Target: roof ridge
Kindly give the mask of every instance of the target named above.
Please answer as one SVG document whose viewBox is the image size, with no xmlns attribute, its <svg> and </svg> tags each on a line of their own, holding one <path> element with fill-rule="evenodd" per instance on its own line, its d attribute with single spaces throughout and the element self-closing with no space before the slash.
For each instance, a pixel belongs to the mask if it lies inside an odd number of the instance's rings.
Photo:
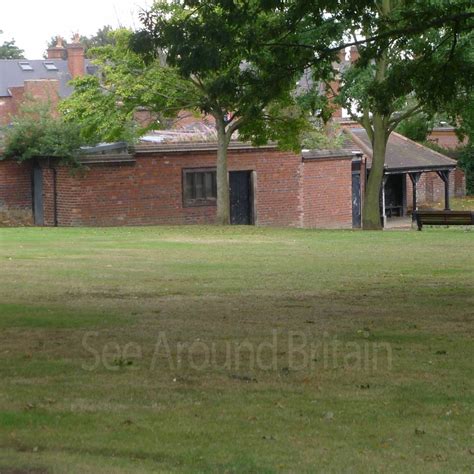
<svg viewBox="0 0 474 474">
<path fill-rule="evenodd" d="M 369 147 L 360 139 L 353 133 L 351 128 L 347 127 L 349 128 L 343 128 L 343 132 L 350 136 L 350 137 L 354 142 L 355 144 L 361 148 L 364 153 L 365 154 L 371 158 L 372 158 L 373 154 L 373 150 Z"/>
</svg>

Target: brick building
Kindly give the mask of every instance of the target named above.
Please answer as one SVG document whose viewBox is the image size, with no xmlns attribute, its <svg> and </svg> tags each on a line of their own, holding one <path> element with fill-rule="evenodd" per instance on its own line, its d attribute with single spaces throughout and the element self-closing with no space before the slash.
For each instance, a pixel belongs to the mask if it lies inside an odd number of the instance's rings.
<svg viewBox="0 0 474 474">
<path fill-rule="evenodd" d="M 457 169 L 457 161 L 411 140 L 393 131 L 389 139 L 386 152 L 384 176 L 381 198 L 381 214 L 384 221 L 391 217 L 402 217 L 419 207 L 429 207 L 435 203 L 444 202 L 445 208 L 448 210 L 450 197 L 465 196 L 465 180 L 464 173 Z M 355 124 L 343 129 L 350 139 L 362 152 L 366 160 L 367 173 L 370 173 L 372 154 L 370 141 L 365 130 Z"/>
<path fill-rule="evenodd" d="M 130 151 L 124 143 L 91 148 L 81 158 L 83 169 L 73 171 L 49 159 L 38 160 L 34 163 L 19 164 L 12 160 L 0 161 L 0 207 L 23 210 L 33 215 L 36 225 L 56 226 L 97 226 L 176 224 L 208 224 L 214 222 L 216 210 L 216 147 L 214 143 L 179 142 L 175 143 L 140 144 Z M 360 227 L 362 202 L 367 173 L 371 165 L 371 150 L 365 134 L 361 129 L 354 128 L 347 131 L 346 147 L 340 150 L 320 150 L 297 153 L 280 151 L 273 145 L 256 148 L 244 143 L 231 142 L 228 159 L 231 198 L 231 220 L 233 224 L 246 224 L 319 228 L 345 228 Z M 463 183 L 457 183 L 454 174 L 457 162 L 394 133 L 388 144 L 384 186 L 381 198 L 381 217 L 405 216 L 416 206 L 423 206 L 437 200 L 446 199 L 463 191 Z"/>
<path fill-rule="evenodd" d="M 94 72 L 94 68 L 85 57 L 84 48 L 79 42 L 77 38 L 70 44 L 64 46 L 62 41 L 59 37 L 57 45 L 47 50 L 47 59 L 35 60 L 0 60 L 0 126 L 8 125 L 12 121 L 12 117 L 17 115 L 26 98 L 42 101 L 49 102 L 53 113 L 59 100 L 70 95 L 72 91 L 69 81 L 75 77 Z"/>
<path fill-rule="evenodd" d="M 82 161 L 84 169 L 73 172 L 49 159 L 40 160 L 34 164 L 18 164 L 13 160 L 0 161 L 0 205 L 32 212 L 38 225 L 85 226 L 176 224 L 206 224 L 214 222 L 216 209 L 216 187 L 215 178 L 216 146 L 211 143 L 177 143 L 154 145 L 139 145 L 132 152 L 124 148 L 114 150 L 112 146 L 105 152 L 84 155 Z M 250 224 L 274 226 L 349 228 L 359 225 L 357 219 L 353 223 L 352 192 L 352 171 L 361 172 L 361 159 L 351 150 L 292 153 L 280 151 L 274 146 L 255 148 L 246 144 L 236 142 L 231 144 L 229 152 L 229 181 L 231 193 L 231 218 L 233 224 Z"/>
<path fill-rule="evenodd" d="M 83 168 L 74 172 L 51 159 L 40 159 L 33 163 L 19 164 L 12 160 L 0 161 L 0 208 L 24 212 L 38 225 L 55 226 L 90 226 L 180 224 L 205 224 L 214 222 L 216 210 L 216 145 L 211 142 L 171 142 L 140 145 L 130 150 L 123 144 L 115 144 L 90 149 L 81 158 Z M 229 185 L 231 193 L 231 220 L 233 224 L 246 224 L 319 228 L 360 228 L 365 182 L 371 166 L 371 146 L 364 131 L 354 124 L 346 127 L 347 140 L 342 150 L 320 150 L 295 153 L 279 151 L 274 145 L 256 148 L 244 143 L 232 142 L 229 151 Z M 419 206 L 444 199 L 449 207 L 449 196 L 464 194 L 463 175 L 454 174 L 457 162 L 393 133 L 387 147 L 387 165 L 381 201 L 381 217 L 402 216 Z M 48 51 L 48 59 L 39 61 L 0 61 L 0 95 L 0 123 L 8 124 L 26 95 L 50 101 L 54 110 L 57 101 L 71 93 L 70 78 L 94 72 L 84 57 L 84 48 L 76 41 L 65 48 L 60 41 Z M 195 119 L 183 116 L 181 126 Z M 144 109 L 142 119 L 146 121 L 148 112 Z"/>
</svg>

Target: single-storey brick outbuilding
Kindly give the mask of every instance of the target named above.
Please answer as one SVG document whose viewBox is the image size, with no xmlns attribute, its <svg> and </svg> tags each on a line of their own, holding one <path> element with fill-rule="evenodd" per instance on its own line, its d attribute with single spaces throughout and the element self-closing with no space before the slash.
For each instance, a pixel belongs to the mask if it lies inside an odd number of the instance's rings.
<svg viewBox="0 0 474 474">
<path fill-rule="evenodd" d="M 139 145 L 132 151 L 110 151 L 82 157 L 83 170 L 73 170 L 57 164 L 54 160 L 42 159 L 33 164 L 20 164 L 10 160 L 0 162 L 0 205 L 33 210 L 36 224 L 50 226 L 96 226 L 175 224 L 205 224 L 214 222 L 216 213 L 215 184 L 216 148 L 212 143 L 189 143 L 175 144 Z M 361 155 L 349 150 L 293 153 L 280 151 L 275 146 L 255 147 L 241 143 L 231 143 L 228 159 L 232 223 L 276 226 L 348 228 L 353 227 L 352 190 L 352 170 L 361 175 Z"/>
<path fill-rule="evenodd" d="M 0 208 L 21 209 L 33 215 L 35 224 L 49 226 L 98 226 L 184 224 L 208 224 L 214 222 L 216 211 L 216 145 L 212 143 L 191 142 L 140 144 L 131 150 L 124 144 L 108 145 L 91 149 L 81 157 L 82 169 L 72 170 L 51 159 L 39 159 L 34 162 L 20 164 L 13 160 L 0 161 Z M 367 174 L 370 170 L 371 160 L 370 145 L 360 129 L 350 129 L 345 149 L 306 151 L 299 153 L 281 151 L 274 144 L 257 148 L 241 142 L 231 142 L 228 155 L 229 183 L 231 198 L 231 223 L 316 228 L 360 228 L 362 203 Z M 386 173 L 381 200 L 381 216 L 384 222 L 390 215 L 403 216 L 416 205 L 421 205 L 433 199 L 462 193 L 465 182 L 455 180 L 456 162 L 394 133 L 389 142 Z"/>
</svg>

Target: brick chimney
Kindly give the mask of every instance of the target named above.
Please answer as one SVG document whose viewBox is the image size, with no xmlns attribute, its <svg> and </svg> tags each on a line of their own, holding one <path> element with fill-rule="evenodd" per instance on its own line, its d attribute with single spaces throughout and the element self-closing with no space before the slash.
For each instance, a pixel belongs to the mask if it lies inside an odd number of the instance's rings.
<svg viewBox="0 0 474 474">
<path fill-rule="evenodd" d="M 67 52 L 68 66 L 70 74 L 74 78 L 85 75 L 85 50 L 84 46 L 80 42 L 80 38 L 79 34 L 75 34 L 73 38 L 73 42 L 67 46 Z"/>
<path fill-rule="evenodd" d="M 52 47 L 47 50 L 47 55 L 48 59 L 62 59 L 62 60 L 66 59 L 66 49 L 64 46 L 64 41 L 59 35 L 56 39 L 56 46 Z"/>
</svg>

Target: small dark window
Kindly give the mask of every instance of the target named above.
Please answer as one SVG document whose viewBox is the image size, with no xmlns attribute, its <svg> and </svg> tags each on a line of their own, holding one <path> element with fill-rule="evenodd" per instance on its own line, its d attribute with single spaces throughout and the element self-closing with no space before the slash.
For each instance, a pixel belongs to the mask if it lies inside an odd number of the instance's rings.
<svg viewBox="0 0 474 474">
<path fill-rule="evenodd" d="M 183 170 L 183 201 L 185 206 L 215 205 L 217 196 L 216 173 L 215 169 L 190 169 L 186 170 Z"/>
</svg>

